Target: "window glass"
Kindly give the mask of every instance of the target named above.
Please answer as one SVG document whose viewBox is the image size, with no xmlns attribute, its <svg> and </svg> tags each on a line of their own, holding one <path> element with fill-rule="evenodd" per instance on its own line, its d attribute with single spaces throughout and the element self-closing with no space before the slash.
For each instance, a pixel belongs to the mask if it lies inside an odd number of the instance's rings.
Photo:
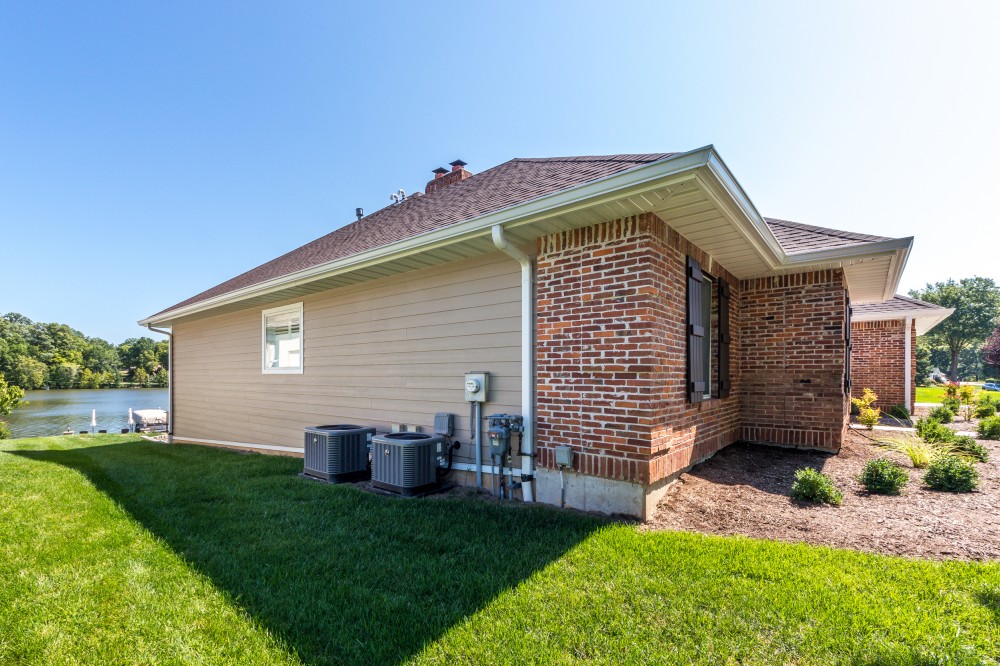
<svg viewBox="0 0 1000 666">
<path fill-rule="evenodd" d="M 264 371 L 287 370 L 299 370 L 302 366 L 302 351 L 301 306 L 264 312 Z"/>
</svg>

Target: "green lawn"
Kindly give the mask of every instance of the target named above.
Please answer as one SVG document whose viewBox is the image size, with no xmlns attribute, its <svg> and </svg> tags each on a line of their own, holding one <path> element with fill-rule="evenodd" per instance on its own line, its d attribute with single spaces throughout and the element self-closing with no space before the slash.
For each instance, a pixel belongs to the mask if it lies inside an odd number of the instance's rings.
<svg viewBox="0 0 1000 666">
<path fill-rule="evenodd" d="M 160 445 L 113 435 L 0 442 L 0 664 L 137 663 L 279 664 L 294 663 L 595 663 L 993 664 L 1000 644 L 1000 564 L 934 563 L 751 540 L 672 533 L 642 533 L 634 527 L 538 506 L 504 505 L 473 499 L 397 499 L 298 478 L 301 461 L 197 447 Z"/>
<path fill-rule="evenodd" d="M 916 402 L 921 403 L 939 403 L 945 398 L 945 388 L 942 386 L 918 386 L 916 389 Z"/>
</svg>

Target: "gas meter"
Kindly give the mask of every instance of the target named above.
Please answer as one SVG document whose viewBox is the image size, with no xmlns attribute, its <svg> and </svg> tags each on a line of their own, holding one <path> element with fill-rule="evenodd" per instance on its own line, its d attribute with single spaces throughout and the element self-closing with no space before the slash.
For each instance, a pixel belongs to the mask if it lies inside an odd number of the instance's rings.
<svg viewBox="0 0 1000 666">
<path fill-rule="evenodd" d="M 494 414 L 487 416 L 489 427 L 487 433 L 489 441 L 491 457 L 504 457 L 509 453 L 512 433 L 523 433 L 523 417 L 519 415 L 501 414 Z"/>
</svg>

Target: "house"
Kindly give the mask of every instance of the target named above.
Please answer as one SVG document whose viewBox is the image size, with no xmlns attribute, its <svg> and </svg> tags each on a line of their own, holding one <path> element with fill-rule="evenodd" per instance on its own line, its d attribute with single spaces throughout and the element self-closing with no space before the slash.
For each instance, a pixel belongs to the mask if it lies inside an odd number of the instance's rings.
<svg viewBox="0 0 1000 666">
<path fill-rule="evenodd" d="M 413 195 L 139 322 L 171 334 L 171 434 L 174 441 L 301 455 L 304 427 L 323 423 L 410 424 L 430 429 L 436 411 L 456 414 L 456 481 L 471 483 L 476 468 L 463 373 L 486 370 L 490 376 L 486 411 L 522 414 L 527 425 L 514 462 L 524 500 L 645 517 L 678 473 L 737 440 L 837 451 L 845 434 L 849 401 L 849 304 L 882 303 L 894 295 L 912 243 L 762 217 L 715 149 L 710 146 L 688 152 L 512 160 L 473 175 L 460 160 L 436 171 L 423 194 Z M 571 465 L 557 465 L 557 447 L 571 447 Z"/>
<path fill-rule="evenodd" d="M 915 348 L 917 336 L 924 335 L 953 313 L 954 310 L 898 294 L 886 301 L 854 305 L 851 321 L 851 365 L 850 370 L 853 397 L 859 397 L 865 388 L 871 388 L 879 397 L 878 403 L 884 411 L 895 405 L 904 405 L 912 414 L 916 392 L 916 359 Z"/>
</svg>

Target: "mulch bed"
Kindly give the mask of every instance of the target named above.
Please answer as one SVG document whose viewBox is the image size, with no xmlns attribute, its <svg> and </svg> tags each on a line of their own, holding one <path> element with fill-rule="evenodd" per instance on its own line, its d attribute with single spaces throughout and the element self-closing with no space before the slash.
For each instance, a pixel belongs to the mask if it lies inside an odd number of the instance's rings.
<svg viewBox="0 0 1000 666">
<path fill-rule="evenodd" d="M 914 470 L 906 458 L 875 445 L 860 432 L 850 431 L 838 455 L 743 444 L 732 445 L 680 477 L 657 507 L 654 517 L 643 525 L 645 529 L 682 530 L 721 535 L 740 534 L 751 537 L 841 547 L 876 553 L 936 559 L 988 560 L 1000 557 L 1000 442 L 981 441 L 990 450 L 991 462 L 977 464 L 981 486 L 977 492 L 961 494 L 932 491 L 922 485 L 923 470 Z M 910 483 L 899 497 L 869 495 L 856 480 L 867 460 L 886 456 L 900 462 L 910 475 Z M 811 465 L 831 476 L 845 495 L 841 507 L 815 505 L 791 499 L 789 493 L 796 469 Z"/>
</svg>

